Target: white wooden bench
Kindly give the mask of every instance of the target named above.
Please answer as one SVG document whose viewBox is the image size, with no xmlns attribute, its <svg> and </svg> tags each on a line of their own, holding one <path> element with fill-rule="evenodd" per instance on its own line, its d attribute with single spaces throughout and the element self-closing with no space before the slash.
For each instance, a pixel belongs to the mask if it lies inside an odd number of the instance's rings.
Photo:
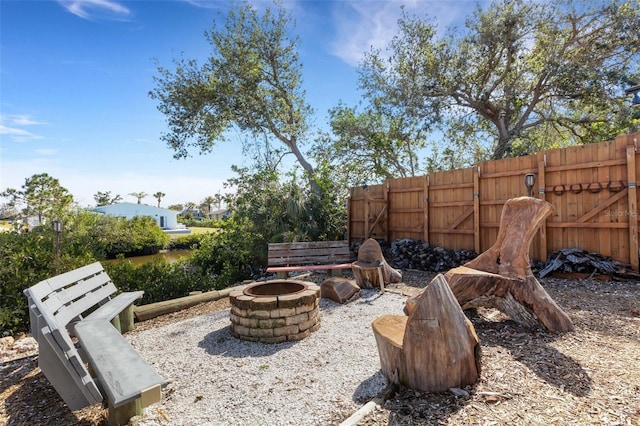
<svg viewBox="0 0 640 426">
<path fill-rule="evenodd" d="M 282 243 L 268 243 L 268 265 L 267 272 L 277 272 L 278 276 L 286 278 L 289 272 L 296 271 L 312 271 L 323 270 L 330 271 L 344 269 L 351 269 L 352 260 L 347 240 L 339 241 L 300 242 Z"/>
<path fill-rule="evenodd" d="M 39 344 L 39 367 L 70 409 L 75 410 L 103 401 L 106 397 L 109 409 L 109 425 L 126 424 L 131 417 L 142 413 L 142 408 L 160 400 L 162 386 L 166 383 L 157 373 L 126 340 L 116 326 L 129 330 L 133 323 L 132 302 L 143 295 L 142 291 L 124 293 L 111 297 L 117 290 L 98 262 L 40 282 L 24 291 L 28 299 L 32 334 Z M 77 337 L 77 343 L 72 338 Z"/>
</svg>

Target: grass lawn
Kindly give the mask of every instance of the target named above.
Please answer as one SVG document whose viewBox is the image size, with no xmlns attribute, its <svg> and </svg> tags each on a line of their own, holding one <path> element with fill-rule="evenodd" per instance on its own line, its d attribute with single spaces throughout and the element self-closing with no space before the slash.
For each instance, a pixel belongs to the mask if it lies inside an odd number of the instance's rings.
<svg viewBox="0 0 640 426">
<path fill-rule="evenodd" d="M 170 238 L 173 240 L 178 238 L 188 236 L 188 235 L 199 234 L 214 233 L 218 231 L 218 228 L 200 227 L 189 227 L 190 231 L 191 231 L 190 234 L 170 234 Z"/>
<path fill-rule="evenodd" d="M 189 230 L 190 228 L 192 234 L 214 233 L 218 231 L 218 228 L 198 227 L 189 227 Z"/>
</svg>

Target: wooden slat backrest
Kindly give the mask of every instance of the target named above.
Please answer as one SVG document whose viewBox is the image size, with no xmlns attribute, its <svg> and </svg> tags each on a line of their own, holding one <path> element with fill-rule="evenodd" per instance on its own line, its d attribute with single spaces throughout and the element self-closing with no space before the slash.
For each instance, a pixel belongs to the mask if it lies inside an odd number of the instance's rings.
<svg viewBox="0 0 640 426">
<path fill-rule="evenodd" d="M 321 264 L 348 263 L 351 259 L 349 247 L 347 241 L 323 241 L 319 242 L 272 243 L 268 244 L 268 266 L 312 265 Z"/>
<path fill-rule="evenodd" d="M 112 294 L 116 293 L 117 289 L 101 266 L 98 262 L 86 266 L 37 283 L 29 289 L 32 298 L 41 302 L 44 307 L 64 326 L 70 323 L 73 319 L 82 317 L 88 310 L 109 300 Z"/>
<path fill-rule="evenodd" d="M 31 326 L 33 335 L 37 339 L 39 347 L 39 366 L 45 375 L 72 410 L 78 409 L 101 401 L 102 397 L 68 333 L 65 326 L 45 305 L 39 296 L 46 286 L 39 284 L 37 289 L 29 288 L 24 291 L 29 301 L 30 318 L 32 322 Z"/>
</svg>

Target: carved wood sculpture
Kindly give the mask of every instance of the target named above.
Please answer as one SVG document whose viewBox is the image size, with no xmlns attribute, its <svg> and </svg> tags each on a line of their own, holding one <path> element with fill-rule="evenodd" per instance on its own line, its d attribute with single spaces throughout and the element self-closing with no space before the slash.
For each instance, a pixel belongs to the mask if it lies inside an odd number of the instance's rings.
<svg viewBox="0 0 640 426">
<path fill-rule="evenodd" d="M 575 328 L 570 318 L 553 300 L 533 275 L 530 267 L 529 248 L 537 230 L 543 222 L 553 211 L 553 206 L 545 201 L 530 197 L 519 197 L 507 201 L 503 207 L 497 240 L 493 246 L 473 260 L 460 267 L 451 269 L 445 275 L 453 293 L 463 309 L 481 306 L 493 307 L 503 312 L 516 322 L 529 327 L 537 327 L 540 323 L 550 332 L 562 332 L 571 331 Z M 406 309 L 411 310 L 412 302 L 407 304 Z"/>
<path fill-rule="evenodd" d="M 401 384 L 410 388 L 428 392 L 439 392 L 454 387 L 462 387 L 475 383 L 480 376 L 480 346 L 473 326 L 464 314 L 443 276 L 439 273 L 415 300 L 414 308 L 409 316 L 401 315 L 385 315 L 374 320 L 372 324 L 380 358 L 382 372 L 390 382 Z"/>
<path fill-rule="evenodd" d="M 384 290 L 384 284 L 401 282 L 402 278 L 401 273 L 390 266 L 384 258 L 379 244 L 375 239 L 369 238 L 361 246 L 358 251 L 358 257 L 357 261 L 352 263 L 352 271 L 357 284 L 362 288 L 366 288 L 379 287 Z"/>
</svg>

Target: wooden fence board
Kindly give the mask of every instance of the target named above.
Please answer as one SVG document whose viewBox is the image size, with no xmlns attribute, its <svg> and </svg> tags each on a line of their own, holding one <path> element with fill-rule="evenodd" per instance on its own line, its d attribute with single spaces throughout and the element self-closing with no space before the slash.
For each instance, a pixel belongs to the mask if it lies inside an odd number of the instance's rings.
<svg viewBox="0 0 640 426">
<path fill-rule="evenodd" d="M 637 152 L 637 142 L 640 132 L 629 135 L 621 135 L 614 141 L 544 151 L 531 156 L 483 162 L 472 168 L 431 173 L 425 176 L 387 180 L 385 184 L 351 188 L 348 204 L 348 236 L 351 241 L 360 241 L 367 237 L 381 238 L 390 242 L 402 238 L 422 239 L 432 245 L 448 248 L 467 248 L 481 252 L 489 248 L 496 239 L 502 206 L 507 199 L 527 194 L 523 177 L 531 172 L 537 177 L 532 195 L 550 202 L 555 210 L 534 240 L 530 254 L 533 259 L 545 260 L 548 253 L 562 248 L 575 247 L 599 253 L 627 263 L 638 269 L 638 208 L 637 173 L 640 168 L 640 157 Z"/>
</svg>

